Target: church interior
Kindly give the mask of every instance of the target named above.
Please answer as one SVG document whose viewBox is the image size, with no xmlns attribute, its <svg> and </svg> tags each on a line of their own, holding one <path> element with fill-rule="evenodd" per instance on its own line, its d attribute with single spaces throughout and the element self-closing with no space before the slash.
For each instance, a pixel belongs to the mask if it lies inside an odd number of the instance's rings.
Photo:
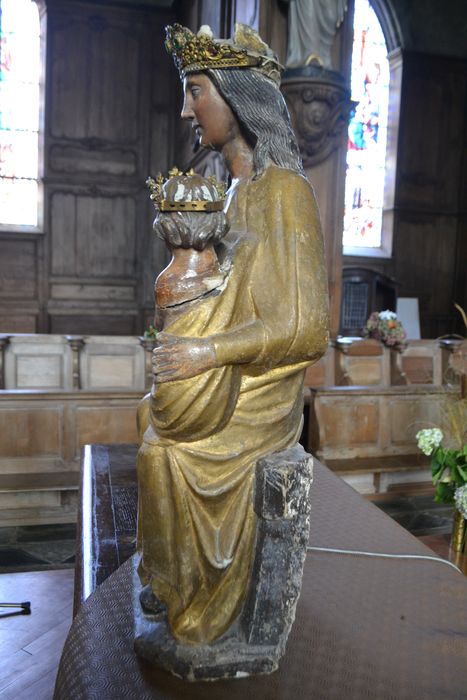
<svg viewBox="0 0 467 700">
<path fill-rule="evenodd" d="M 464 0 L 369 0 L 330 1 L 341 12 L 328 39 L 328 54 L 303 50 L 299 59 L 302 25 L 294 13 L 301 0 L 25 0 L 36 36 L 20 45 L 22 76 L 37 75 L 36 102 L 18 89 L 8 92 L 7 76 L 16 56 L 9 44 L 7 6 L 16 0 L 0 0 L 1 43 L 0 166 L 0 373 L 0 600 L 32 600 L 32 618 L 0 619 L 0 645 L 5 661 L 0 670 L 0 695 L 6 698 L 51 698 L 60 658 L 79 590 L 85 585 L 83 531 L 86 522 L 83 467 L 94 446 L 108 446 L 109 460 L 116 462 L 113 484 L 104 469 L 89 488 L 121 503 L 121 521 L 93 500 L 105 531 L 108 560 L 100 564 L 101 581 L 135 552 L 136 487 L 126 469 L 135 455 L 137 406 L 152 384 L 154 281 L 171 259 L 165 245 L 152 231 L 154 209 L 145 180 L 176 167 L 227 181 L 229 176 L 219 153 L 199 147 L 192 129 L 180 117 L 182 98 L 179 76 L 164 46 L 165 26 L 176 22 L 195 31 L 208 24 L 216 37 L 231 37 L 236 21 L 255 28 L 285 66 L 281 86 L 301 151 L 305 173 L 314 188 L 321 218 L 329 289 L 330 337 L 327 352 L 305 372 L 302 446 L 354 491 L 350 496 L 373 505 L 417 539 L 414 548 L 453 563 L 467 576 L 466 544 L 457 552 L 452 547 L 453 505 L 436 499 L 430 459 L 419 447 L 416 433 L 425 428 L 441 427 L 451 448 L 465 451 L 467 260 L 467 11 Z M 407 335 L 395 341 L 367 330 L 369 315 L 389 311 L 389 329 L 401 320 Z M 34 132 L 32 158 L 16 147 L 11 130 Z M 354 66 L 372 47 L 371 21 L 381 42 L 358 75 Z M 463 697 L 455 694 L 415 694 L 413 687 L 407 697 Z M 24 121 L 37 104 L 31 127 L 10 125 Z M 374 690 L 375 700 L 396 697 L 380 690 Z M 363 151 L 371 159 L 367 171 L 359 159 Z M 271 698 L 294 697 L 276 688 Z M 466 637 L 457 653 L 467 659 Z M 332 687 L 316 697 L 335 698 Z M 199 697 L 176 693 L 159 697 Z"/>
</svg>

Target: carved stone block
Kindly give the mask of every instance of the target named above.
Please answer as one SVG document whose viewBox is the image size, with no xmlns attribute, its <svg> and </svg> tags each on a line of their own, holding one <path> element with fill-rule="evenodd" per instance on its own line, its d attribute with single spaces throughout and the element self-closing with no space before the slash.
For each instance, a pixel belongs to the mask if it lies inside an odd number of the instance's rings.
<svg viewBox="0 0 467 700">
<path fill-rule="evenodd" d="M 279 658 L 283 654 L 288 636 L 295 617 L 295 608 L 300 593 L 303 568 L 309 534 L 310 502 L 309 493 L 312 481 L 312 459 L 299 444 L 290 449 L 276 453 L 258 461 L 256 469 L 255 510 L 258 517 L 258 530 L 250 590 L 242 615 L 242 622 L 247 643 L 261 646 L 272 645 L 271 657 Z"/>
<path fill-rule="evenodd" d="M 249 589 L 242 612 L 230 629 L 217 641 L 208 645 L 180 645 L 171 634 L 163 615 L 143 614 L 139 600 L 140 582 L 135 570 L 134 581 L 135 648 L 138 654 L 155 665 L 163 668 L 184 679 L 193 681 L 243 677 L 252 674 L 269 673 L 277 669 L 279 659 L 283 655 L 289 633 L 295 617 L 295 611 L 300 589 L 309 533 L 310 507 L 309 493 L 312 481 L 312 459 L 299 445 L 258 460 L 256 468 L 254 507 L 258 520 L 256 542 Z"/>
</svg>

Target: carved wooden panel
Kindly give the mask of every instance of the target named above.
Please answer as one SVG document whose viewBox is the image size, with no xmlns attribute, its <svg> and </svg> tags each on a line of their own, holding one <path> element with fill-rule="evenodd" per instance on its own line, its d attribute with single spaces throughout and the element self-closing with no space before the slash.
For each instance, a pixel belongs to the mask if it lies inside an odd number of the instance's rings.
<svg viewBox="0 0 467 700">
<path fill-rule="evenodd" d="M 446 397 L 446 387 L 427 386 L 405 387 L 337 387 L 317 389 L 311 392 L 311 446 L 313 453 L 326 460 L 339 460 L 360 457 L 378 457 L 413 454 L 422 458 L 416 443 L 415 434 L 423 425 L 439 425 L 443 403 Z"/>
<path fill-rule="evenodd" d="M 24 355 L 18 358 L 17 363 L 17 386 L 20 388 L 28 387 L 29 388 L 61 388 L 63 383 L 63 364 L 61 356 L 50 354 L 48 355 L 44 354 L 38 357 Z"/>
<path fill-rule="evenodd" d="M 93 407 L 79 406 L 76 411 L 75 425 L 76 429 L 76 453 L 80 452 L 79 448 L 86 444 L 102 443 L 106 444 L 119 443 L 136 443 L 138 439 L 136 425 L 136 416 L 135 405 L 126 406 L 107 406 L 103 405 L 97 408 Z"/>
<path fill-rule="evenodd" d="M 20 408 L 13 408 L 10 403 L 4 403 L 0 410 L 0 433 L 2 437 L 0 444 L 0 456 L 18 457 L 54 455 L 58 456 L 61 452 L 61 442 L 63 415 L 61 407 L 40 408 L 33 406 L 29 407 L 25 405 Z"/>
<path fill-rule="evenodd" d="M 47 334 L 21 334 L 2 339 L 2 345 L 0 357 L 0 370 L 3 369 L 4 383 L 2 387 L 8 391 L 40 389 L 52 392 L 58 389 L 70 391 L 74 388 L 89 391 L 99 390 L 144 391 L 147 371 L 146 365 L 147 355 L 138 338 L 133 337 L 97 336 L 66 336 Z"/>
<path fill-rule="evenodd" d="M 0 237 L 0 332 L 6 333 L 25 332 L 33 332 L 37 331 L 40 305 L 40 287 L 38 281 L 38 268 L 39 252 L 42 242 L 42 236 L 2 233 Z"/>
<path fill-rule="evenodd" d="M 100 443 L 104 444 L 125 442 L 137 443 L 136 410 L 141 397 L 140 392 L 69 392 L 61 390 L 44 392 L 6 392 L 0 405 L 0 472 L 5 474 L 50 472 L 79 470 L 79 451 L 85 443 Z"/>
<path fill-rule="evenodd" d="M 81 352 L 81 385 L 83 389 L 88 390 L 117 389 L 134 391 L 140 389 L 143 393 L 145 384 L 145 353 L 137 338 L 129 338 L 95 337 L 88 338 Z"/>
<path fill-rule="evenodd" d="M 47 7 L 48 22 L 47 53 L 47 104 L 45 138 L 47 246 L 44 269 L 48 276 L 45 331 L 57 333 L 112 334 L 131 334 L 142 333 L 143 306 L 152 304 L 152 287 L 155 275 L 164 267 L 165 251 L 154 245 L 151 230 L 152 213 L 144 182 L 151 172 L 167 171 L 172 164 L 172 101 L 178 76 L 163 46 L 163 26 L 173 20 L 173 14 L 142 4 L 133 7 L 112 3 L 49 1 Z"/>
<path fill-rule="evenodd" d="M 379 433 L 379 405 L 378 398 L 368 397 L 350 397 L 341 397 L 339 402 L 325 398 L 320 403 L 320 422 L 323 432 L 322 442 L 331 448 L 351 448 L 355 446 L 378 445 Z"/>
<path fill-rule="evenodd" d="M 440 397 L 436 395 L 430 395 L 428 393 L 423 399 L 411 397 L 404 398 L 395 396 L 390 399 L 390 430 L 391 442 L 395 445 L 404 445 L 411 446 L 415 452 L 416 440 L 415 436 L 421 426 L 441 425 L 441 404 Z"/>
<path fill-rule="evenodd" d="M 122 196 L 85 196 L 57 192 L 52 197 L 51 204 L 52 254 L 51 273 L 57 275 L 94 277 L 109 276 L 131 276 L 135 274 L 135 263 L 136 205 L 133 198 Z"/>
<path fill-rule="evenodd" d="M 21 335 L 11 337 L 5 351 L 5 389 L 12 390 L 42 389 L 46 390 L 63 389 L 71 389 L 72 385 L 71 376 L 71 351 L 65 338 L 48 335 Z"/>
</svg>

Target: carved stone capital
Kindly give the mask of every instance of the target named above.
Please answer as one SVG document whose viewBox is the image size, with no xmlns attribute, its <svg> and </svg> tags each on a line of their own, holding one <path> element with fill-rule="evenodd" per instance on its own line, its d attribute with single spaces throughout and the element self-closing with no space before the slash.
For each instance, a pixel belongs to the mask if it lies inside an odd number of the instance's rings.
<svg viewBox="0 0 467 700">
<path fill-rule="evenodd" d="M 358 104 L 350 99 L 350 91 L 345 85 L 344 79 L 340 74 L 317 65 L 310 65 L 286 70 L 281 85 L 281 89 L 287 104 L 305 167 L 311 167 L 323 161 L 340 145 L 345 143 L 345 137 L 351 111 Z"/>
</svg>

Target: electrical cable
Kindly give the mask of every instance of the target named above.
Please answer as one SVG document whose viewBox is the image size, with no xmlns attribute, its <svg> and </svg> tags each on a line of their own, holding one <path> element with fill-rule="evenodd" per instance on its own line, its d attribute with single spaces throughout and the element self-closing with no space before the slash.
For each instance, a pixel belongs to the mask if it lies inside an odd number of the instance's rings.
<svg viewBox="0 0 467 700">
<path fill-rule="evenodd" d="M 398 554 L 394 554 L 375 552 L 369 552 L 354 550 L 339 549 L 335 548 L 318 547 L 307 545 L 307 551 L 330 552 L 328 553 L 346 554 L 362 556 L 388 558 L 403 559 L 426 560 L 440 562 L 448 565 L 455 569 L 457 572 L 462 573 L 456 565 L 449 561 L 436 556 L 424 555 Z"/>
</svg>

